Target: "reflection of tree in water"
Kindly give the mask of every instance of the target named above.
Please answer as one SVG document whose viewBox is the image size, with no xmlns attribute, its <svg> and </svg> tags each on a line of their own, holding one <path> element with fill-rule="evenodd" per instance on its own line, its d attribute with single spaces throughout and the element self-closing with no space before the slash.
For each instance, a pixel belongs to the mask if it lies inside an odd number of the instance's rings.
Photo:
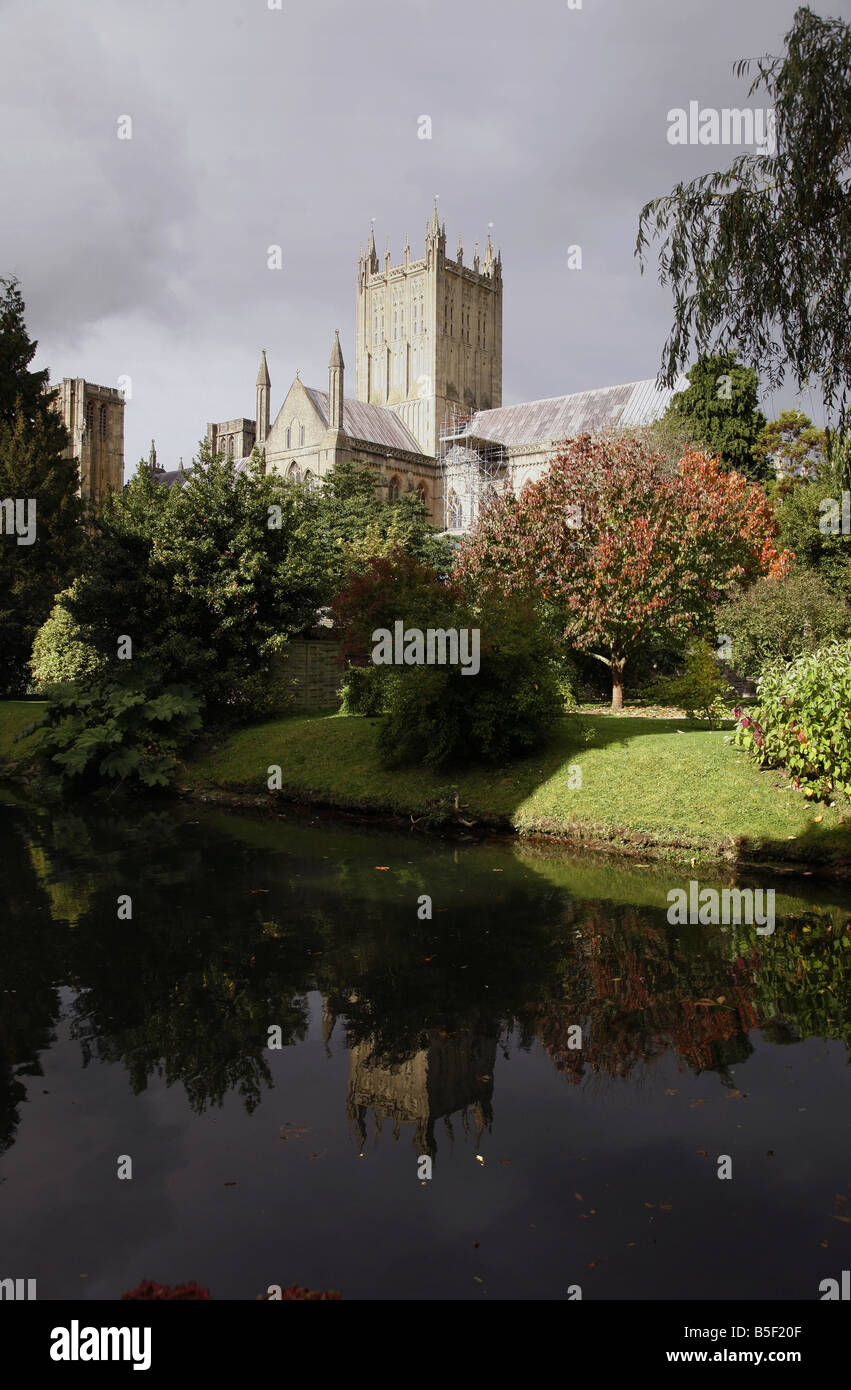
<svg viewBox="0 0 851 1390">
<path fill-rule="evenodd" d="M 38 1074 L 38 1053 L 51 1044 L 59 1011 L 57 984 L 68 982 L 77 993 L 73 1011 L 84 1060 L 119 1061 L 137 1092 L 154 1076 L 183 1087 L 194 1110 L 218 1104 L 233 1090 L 251 1111 L 270 1082 L 268 1027 L 280 1025 L 284 1047 L 305 1038 L 310 990 L 321 991 L 328 1019 L 341 1018 L 350 1052 L 349 1116 L 360 1143 L 368 1116 L 410 1129 L 420 1153 L 434 1153 L 437 1123 L 459 1114 L 473 1138 L 490 1123 L 495 1052 L 514 1033 L 521 1049 L 537 1034 L 556 1066 L 570 1076 L 626 1076 L 669 1050 L 692 1071 L 723 1070 L 750 1053 L 749 1032 L 761 1024 L 771 1040 L 820 1035 L 851 1040 L 850 937 L 837 912 L 814 913 L 810 925 L 780 922 L 773 938 L 756 938 L 752 930 L 679 932 L 660 923 L 660 912 L 568 899 L 544 879 L 468 881 L 467 902 L 422 923 L 415 915 L 416 893 L 440 884 L 440 865 L 426 858 L 400 872 L 395 899 L 374 869 L 375 855 L 327 861 L 321 831 L 287 830 L 284 855 L 236 837 L 236 821 L 184 826 L 171 808 L 129 817 L 63 808 L 60 812 L 16 810 L 0 828 L 0 888 L 8 905 L 0 970 L 0 1146 L 11 1143 L 26 1074 Z M 585 1029 L 582 1051 L 567 1047 L 567 1028 L 577 1022 Z M 131 892 L 133 920 L 117 920 L 117 897 Z"/>
<path fill-rule="evenodd" d="M 2 905 L 2 949 L 0 953 L 0 1154 L 12 1146 L 20 1120 L 20 1107 L 27 1097 L 24 1079 L 43 1075 L 39 1055 L 52 1045 L 61 1011 L 57 982 L 62 978 L 66 961 L 67 935 L 52 919 L 48 897 L 42 887 L 31 852 L 31 839 L 25 822 L 0 806 L 0 901 Z"/>
<path fill-rule="evenodd" d="M 725 933 L 697 927 L 687 945 L 674 929 L 632 909 L 588 905 L 574 936 L 574 953 L 556 996 L 548 1000 L 539 1017 L 536 1032 L 556 1068 L 576 1083 L 589 1075 L 625 1077 L 668 1052 L 696 1074 L 715 1070 L 730 1085 L 729 1068 L 751 1055 L 750 1031 L 760 1027 L 767 1042 L 788 1042 L 797 1037 L 822 1036 L 851 1040 L 851 927 L 843 927 L 838 910 L 824 912 L 819 927 L 790 921 L 779 925 L 773 937 L 757 937 L 754 927 L 738 926 Z M 570 1026 L 582 1025 L 582 1048 L 570 1047 Z"/>
</svg>

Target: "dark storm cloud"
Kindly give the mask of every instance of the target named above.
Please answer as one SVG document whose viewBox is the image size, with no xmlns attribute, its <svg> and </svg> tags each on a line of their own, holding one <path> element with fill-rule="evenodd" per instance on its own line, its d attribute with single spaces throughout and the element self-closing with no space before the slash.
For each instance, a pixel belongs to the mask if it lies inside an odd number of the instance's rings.
<svg viewBox="0 0 851 1390">
<path fill-rule="evenodd" d="M 669 325 L 670 297 L 655 284 L 655 265 L 642 279 L 632 255 L 639 208 L 682 178 L 728 163 L 735 150 L 668 145 L 666 111 L 694 99 L 715 107 L 747 104 L 747 85 L 731 75 L 736 58 L 779 50 L 795 11 L 793 0 L 587 0 L 575 11 L 563 0 L 528 0 L 523 5 L 445 0 L 284 1 L 280 12 L 261 0 L 76 1 L 65 5 L 13 0 L 2 9 L 3 48 L 14 56 L 0 90 L 0 175 L 3 203 L 0 274 L 19 274 L 40 353 L 53 378 L 78 374 L 108 385 L 127 372 L 134 383 L 126 420 L 128 468 L 136 464 L 154 434 L 165 466 L 192 454 L 208 419 L 254 414 L 254 380 L 261 346 L 268 350 L 274 413 L 297 367 L 306 381 L 324 387 L 333 329 L 339 326 L 353 395 L 355 275 L 358 249 L 374 216 L 379 256 L 389 234 L 394 261 L 409 230 L 413 255 L 419 255 L 433 196 L 438 193 L 451 255 L 461 229 L 467 262 L 492 221 L 504 259 L 504 400 L 511 402 L 655 375 Z M 567 246 L 582 245 L 583 270 L 567 270 Z M 283 248 L 283 270 L 266 269 L 267 246 Z M 121 115 L 133 117 L 133 140 L 116 138 Z M 432 117 L 432 140 L 416 138 L 420 115 Z M 844 0 L 813 7 L 826 16 L 848 8 Z"/>
</svg>

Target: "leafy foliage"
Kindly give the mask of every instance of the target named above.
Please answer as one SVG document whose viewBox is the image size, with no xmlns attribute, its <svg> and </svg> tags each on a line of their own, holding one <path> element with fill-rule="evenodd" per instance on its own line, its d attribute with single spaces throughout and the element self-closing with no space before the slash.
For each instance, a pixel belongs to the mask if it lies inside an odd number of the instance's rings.
<svg viewBox="0 0 851 1390">
<path fill-rule="evenodd" d="M 802 654 L 814 651 L 828 641 L 845 637 L 851 633 L 851 607 L 841 598 L 834 596 L 814 570 L 798 570 L 782 579 L 763 578 L 719 609 L 717 621 L 719 629 L 730 637 L 732 646 L 732 665 L 738 673 L 756 680 L 767 662 L 779 660 L 789 661 Z"/>
<path fill-rule="evenodd" d="M 687 454 L 674 477 L 662 460 L 632 440 L 594 441 L 587 435 L 570 442 L 542 479 L 526 486 L 518 496 L 502 493 L 486 511 L 475 534 L 461 549 L 455 571 L 463 581 L 529 594 L 569 644 L 611 667 L 614 709 L 622 707 L 624 667 L 651 644 L 679 643 L 712 626 L 713 605 L 720 592 L 787 564 L 773 543 L 778 527 L 771 506 L 759 488 L 700 454 Z"/>
<path fill-rule="evenodd" d="M 275 681 L 271 658 L 293 636 L 312 624 L 322 587 L 297 539 L 303 516 L 299 495 L 276 475 L 265 475 L 259 462 L 239 472 L 231 460 L 211 459 L 205 445 L 185 487 L 167 490 L 142 467 L 121 495 L 109 497 L 94 524 L 83 574 L 65 605 L 96 651 L 115 665 L 118 637 L 131 636 L 134 659 L 161 670 L 169 681 L 190 686 L 204 696 L 210 711 L 236 718 L 264 710 L 266 688 Z"/>
<path fill-rule="evenodd" d="M 69 441 L 60 415 L 52 408 L 46 370 L 31 372 L 28 368 L 38 345 L 28 337 L 24 321 L 24 304 L 15 281 L 0 280 L 0 439 L 0 500 L 35 501 L 35 539 L 32 544 L 19 544 L 15 534 L 0 533 L 0 693 L 17 694 L 25 691 L 29 676 L 27 665 L 36 632 L 48 616 L 56 594 L 73 579 L 79 561 L 81 504 L 77 495 L 79 480 L 75 463 L 61 456 Z"/>
<path fill-rule="evenodd" d="M 346 712 L 385 715 L 378 741 L 379 754 L 387 767 L 418 763 L 435 768 L 477 759 L 494 762 L 535 748 L 545 740 L 564 703 L 554 645 L 524 595 L 505 596 L 491 590 L 473 597 L 459 585 L 442 581 L 433 570 L 403 553 L 374 559 L 339 595 L 332 606 L 350 665 L 344 688 Z M 398 619 L 409 629 L 477 629 L 480 634 L 480 671 L 465 676 L 461 665 L 376 665 L 371 662 L 372 632 L 380 628 L 391 630 Z"/>
<path fill-rule="evenodd" d="M 692 716 L 700 714 L 712 721 L 715 708 L 728 692 L 728 683 L 718 666 L 713 649 L 706 640 L 698 639 L 689 643 L 686 650 L 684 668 L 681 673 L 658 682 L 652 693 L 653 699 L 659 703 L 679 706 Z"/>
<path fill-rule="evenodd" d="M 177 753 L 201 731 L 200 699 L 187 685 L 164 684 L 148 672 L 149 690 L 98 677 L 86 689 L 58 695 L 47 708 L 42 750 L 64 784 L 83 790 L 102 781 L 140 785 L 149 788 L 169 786 L 177 767 Z"/>
<path fill-rule="evenodd" d="M 121 1295 L 122 1301 L 208 1301 L 211 1297 L 209 1289 L 200 1288 L 195 1281 L 173 1286 L 162 1286 L 151 1280 L 143 1280 L 137 1288 Z"/>
<path fill-rule="evenodd" d="M 808 6 L 800 6 L 785 40 L 785 54 L 758 58 L 749 95 L 762 91 L 775 113 L 775 139 L 763 149 L 738 155 L 727 170 L 702 176 L 645 205 L 640 215 L 636 247 L 643 269 L 650 236 L 660 239 L 659 280 L 672 286 L 675 304 L 673 328 L 662 353 L 662 377 L 671 386 L 692 353 L 737 351 L 776 387 L 790 367 L 799 387 L 820 379 L 829 412 L 838 401 L 842 421 L 851 379 L 851 349 L 848 332 L 848 287 L 851 282 L 851 201 L 848 196 L 851 143 L 851 26 L 839 20 L 819 18 Z M 753 61 L 743 60 L 735 66 L 739 77 L 753 69 Z"/>
<path fill-rule="evenodd" d="M 323 481 L 322 487 L 314 489 L 298 488 L 303 506 L 299 543 L 313 570 L 321 579 L 324 602 L 342 589 L 349 574 L 371 558 L 400 551 L 444 574 L 450 569 L 453 545 L 430 525 L 426 506 L 415 492 L 404 493 L 394 502 L 384 501 L 377 493 L 375 471 L 368 465 L 357 462 L 344 462 L 336 465 Z"/>
<path fill-rule="evenodd" d="M 777 504 L 776 511 L 780 528 L 779 545 L 795 552 L 796 567 L 814 570 L 831 593 L 851 604 L 851 538 L 841 532 L 834 534 L 822 527 L 824 516 L 823 504 L 827 501 L 841 503 L 841 490 L 835 488 L 828 479 L 817 482 L 795 484 Z"/>
<path fill-rule="evenodd" d="M 758 378 L 754 370 L 741 366 L 734 353 L 721 356 L 703 356 L 688 372 L 689 387 L 674 395 L 666 415 L 674 420 L 681 420 L 700 448 L 717 458 L 727 467 L 755 477 L 766 476 L 767 470 L 764 454 L 757 445 L 767 421 L 758 406 Z"/>
<path fill-rule="evenodd" d="M 65 605 L 65 600 L 74 593 L 75 584 L 68 589 L 60 593 L 48 618 L 36 634 L 29 666 L 36 688 L 43 689 L 55 685 L 82 682 L 103 671 L 108 663 L 87 641 Z"/>
<path fill-rule="evenodd" d="M 745 715 L 738 711 L 737 745 L 746 748 L 759 766 L 788 768 L 795 786 L 807 789 L 807 794 L 829 795 L 840 789 L 851 796 L 851 641 L 830 644 L 789 664 L 777 662 L 766 669 L 759 684 L 759 706 Z"/>
<path fill-rule="evenodd" d="M 786 476 L 816 478 L 827 461 L 827 438 L 825 432 L 815 427 L 809 417 L 799 410 L 782 411 L 776 419 L 766 424 L 760 434 L 756 447 L 756 456 L 764 458 L 766 474 L 771 466 L 780 474 Z"/>
</svg>

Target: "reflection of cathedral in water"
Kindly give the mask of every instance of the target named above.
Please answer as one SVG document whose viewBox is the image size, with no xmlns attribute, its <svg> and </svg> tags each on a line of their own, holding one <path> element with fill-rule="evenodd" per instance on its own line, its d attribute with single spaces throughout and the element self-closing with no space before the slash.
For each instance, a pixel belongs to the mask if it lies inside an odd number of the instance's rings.
<svg viewBox="0 0 851 1390">
<path fill-rule="evenodd" d="M 497 1046 L 496 1037 L 484 1038 L 466 1029 L 450 1035 L 433 1028 L 426 1033 L 426 1044 L 396 1064 L 376 1053 L 370 1040 L 352 1045 L 349 1050 L 350 1068 L 347 1108 L 350 1129 L 362 1149 L 367 1139 L 367 1114 L 372 1113 L 377 1144 L 384 1122 L 392 1123 L 394 1141 L 399 1139 L 403 1125 L 412 1126 L 412 1143 L 418 1154 L 436 1155 L 435 1127 L 441 1119 L 451 1146 L 457 1134 L 451 1117 L 458 1116 L 465 1142 L 471 1138 L 477 1150 L 483 1132 L 492 1126 L 493 1071 Z M 323 1032 L 327 1043 L 336 1020 L 326 1011 L 323 1016 Z"/>
</svg>

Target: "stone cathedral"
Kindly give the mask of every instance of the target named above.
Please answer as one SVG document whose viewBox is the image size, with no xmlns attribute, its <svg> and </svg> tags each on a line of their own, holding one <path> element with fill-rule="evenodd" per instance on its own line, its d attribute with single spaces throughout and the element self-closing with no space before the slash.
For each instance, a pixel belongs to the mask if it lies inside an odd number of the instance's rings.
<svg viewBox="0 0 851 1390">
<path fill-rule="evenodd" d="M 508 482 L 513 488 L 542 473 L 564 439 L 584 431 L 637 427 L 661 416 L 674 392 L 659 390 L 653 380 L 502 407 L 503 276 L 501 254 L 487 237 L 482 257 L 477 242 L 470 266 L 465 264 L 460 237 L 455 260 L 447 258 L 445 225 L 439 225 L 436 206 L 426 228 L 423 256 L 414 258 L 406 235 L 402 262 L 392 266 L 389 242 L 381 265 L 371 230 L 365 255 L 361 245 L 357 274 L 354 399 L 346 395 L 343 351 L 337 330 L 329 360 L 327 391 L 309 387 L 296 376 L 273 420 L 269 368 L 263 351 L 256 383 L 256 419 L 237 418 L 206 426 L 211 451 L 245 461 L 256 446 L 267 467 L 295 481 L 317 484 L 338 461 L 362 461 L 375 469 L 376 483 L 390 500 L 409 490 L 419 492 L 435 525 L 457 532 L 469 530 L 487 493 Z M 180 481 L 176 473 L 162 481 Z"/>
</svg>

